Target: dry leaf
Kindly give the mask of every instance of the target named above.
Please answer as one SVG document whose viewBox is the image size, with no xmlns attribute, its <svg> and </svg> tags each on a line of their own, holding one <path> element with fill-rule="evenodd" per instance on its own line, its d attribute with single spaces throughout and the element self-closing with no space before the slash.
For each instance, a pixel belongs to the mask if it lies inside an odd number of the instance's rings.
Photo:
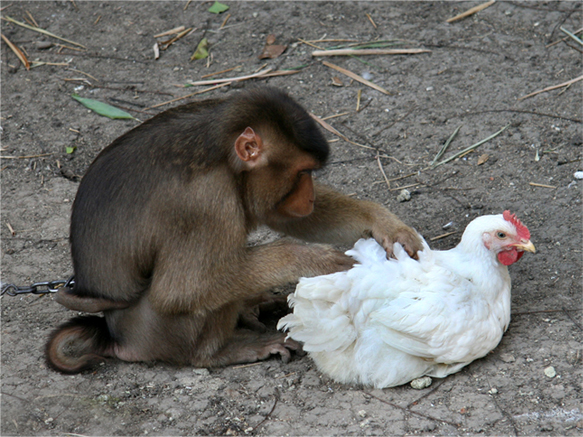
<svg viewBox="0 0 583 437">
<path fill-rule="evenodd" d="M 276 36 L 272 34 L 271 34 L 267 36 L 266 43 L 268 45 L 272 45 L 274 44 L 276 40 Z"/>
<path fill-rule="evenodd" d="M 477 163 L 477 165 L 481 165 L 488 161 L 489 157 L 489 155 L 487 154 L 483 154 L 479 156 Z"/>
<path fill-rule="evenodd" d="M 271 34 L 267 35 L 266 44 L 262 52 L 259 56 L 259 59 L 272 59 L 276 58 L 282 54 L 286 49 L 288 45 L 275 45 L 276 39 L 275 35 Z"/>
<path fill-rule="evenodd" d="M 344 86 L 344 85 L 340 78 L 336 76 L 332 77 L 332 85 L 340 87 Z"/>
<path fill-rule="evenodd" d="M 1 37 L 20 60 L 27 70 L 30 70 L 30 64 L 23 52 L 15 45 L 11 42 L 2 34 Z"/>
</svg>

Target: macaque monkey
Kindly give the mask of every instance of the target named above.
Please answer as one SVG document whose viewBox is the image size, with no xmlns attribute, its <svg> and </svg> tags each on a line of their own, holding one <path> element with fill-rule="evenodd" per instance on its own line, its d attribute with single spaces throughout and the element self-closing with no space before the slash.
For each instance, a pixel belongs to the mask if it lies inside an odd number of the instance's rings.
<svg viewBox="0 0 583 437">
<path fill-rule="evenodd" d="M 297 281 L 299 277 L 320 275 L 349 269 L 354 261 L 327 243 L 352 244 L 363 235 L 373 236 L 391 254 L 393 242 L 399 241 L 413 257 L 421 247 L 417 234 L 386 209 L 374 203 L 352 199 L 313 181 L 312 172 L 325 164 L 330 147 L 310 115 L 284 92 L 269 88 L 261 88 L 227 97 L 188 104 L 163 112 L 118 138 L 98 155 L 82 179 L 72 209 L 70 240 L 75 278 L 74 287 L 60 289 L 55 299 L 69 309 L 92 313 L 103 312 L 104 317 L 96 315 L 76 317 L 53 332 L 46 347 L 48 365 L 64 373 L 77 373 L 110 356 L 127 361 L 159 360 L 202 367 L 214 367 L 261 360 L 278 353 L 285 362 L 301 346 L 281 333 L 247 329 L 237 323 L 257 307 L 278 299 L 267 292 L 274 287 Z M 318 244 L 307 244 L 289 239 L 252 247 L 247 245 L 248 234 L 262 224 L 287 235 Z"/>
</svg>

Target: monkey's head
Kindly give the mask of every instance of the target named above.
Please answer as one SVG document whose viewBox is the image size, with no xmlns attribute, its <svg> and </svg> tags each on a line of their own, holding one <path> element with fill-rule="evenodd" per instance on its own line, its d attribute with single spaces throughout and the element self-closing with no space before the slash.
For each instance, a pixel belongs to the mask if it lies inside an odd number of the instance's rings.
<svg viewBox="0 0 583 437">
<path fill-rule="evenodd" d="M 315 196 L 312 172 L 325 164 L 329 154 L 329 145 L 313 119 L 302 107 L 283 92 L 270 88 L 263 88 L 240 94 L 233 100 L 232 109 L 237 108 L 241 112 L 231 115 L 233 123 L 227 123 L 232 129 L 230 135 L 234 140 L 232 148 L 231 163 L 234 169 L 244 174 L 246 200 L 253 203 L 248 206 L 258 220 L 262 223 L 267 217 L 283 219 L 305 217 L 313 211 Z"/>
</svg>

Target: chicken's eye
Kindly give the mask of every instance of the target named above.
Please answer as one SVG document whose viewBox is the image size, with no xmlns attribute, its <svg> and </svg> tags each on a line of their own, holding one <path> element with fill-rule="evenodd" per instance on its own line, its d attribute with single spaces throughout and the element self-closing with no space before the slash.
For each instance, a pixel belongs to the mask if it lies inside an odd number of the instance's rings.
<svg viewBox="0 0 583 437">
<path fill-rule="evenodd" d="M 502 239 L 506 238 L 506 234 L 504 232 L 498 231 L 500 232 L 496 232 L 498 233 L 496 234 L 498 238 Z"/>
</svg>

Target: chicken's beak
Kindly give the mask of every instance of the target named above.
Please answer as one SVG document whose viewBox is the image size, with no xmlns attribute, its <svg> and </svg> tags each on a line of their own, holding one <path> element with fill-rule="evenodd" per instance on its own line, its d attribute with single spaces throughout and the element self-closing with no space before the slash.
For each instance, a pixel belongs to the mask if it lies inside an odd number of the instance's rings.
<svg viewBox="0 0 583 437">
<path fill-rule="evenodd" d="M 517 244 L 513 244 L 512 246 L 516 247 L 516 249 L 523 251 L 527 251 L 529 252 L 536 253 L 536 250 L 534 245 L 533 244 L 530 240 L 522 240 L 521 242 Z"/>
</svg>

